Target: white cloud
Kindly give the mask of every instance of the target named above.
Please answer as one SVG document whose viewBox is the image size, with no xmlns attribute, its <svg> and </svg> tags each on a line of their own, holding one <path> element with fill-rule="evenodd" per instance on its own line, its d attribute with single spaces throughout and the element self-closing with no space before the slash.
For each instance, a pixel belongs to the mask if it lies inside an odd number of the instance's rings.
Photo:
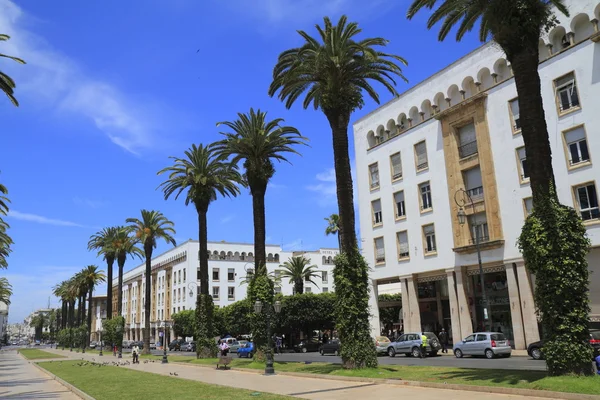
<svg viewBox="0 0 600 400">
<path fill-rule="evenodd" d="M 224 224 L 232 221 L 235 217 L 235 215 L 234 214 L 230 214 L 228 215 L 227 215 L 220 220 L 221 224 Z"/>
<path fill-rule="evenodd" d="M 322 207 L 330 207 L 337 204 L 337 200 L 336 181 L 334 168 L 329 168 L 315 176 L 318 183 L 307 186 L 307 190 L 318 193 L 317 202 Z"/>
<path fill-rule="evenodd" d="M 281 248 L 285 251 L 293 251 L 302 250 L 304 249 L 303 240 L 301 239 L 296 239 L 291 242 L 283 244 Z"/>
<path fill-rule="evenodd" d="M 141 104 L 109 83 L 95 78 L 81 69 L 76 61 L 54 49 L 47 41 L 23 27 L 36 24 L 35 18 L 23 12 L 21 8 L 10 0 L 0 0 L 0 25 L 2 32 L 12 36 L 9 41 L 3 43 L 3 53 L 23 58 L 28 64 L 23 65 L 7 62 L 3 64 L 3 69 L 10 74 L 17 83 L 16 96 L 22 105 L 41 102 L 46 107 L 69 114 L 69 119 L 74 115 L 81 115 L 90 121 L 115 144 L 134 154 L 138 154 L 140 150 L 151 147 L 156 142 L 156 111 L 148 108 L 153 106 L 147 101 Z"/>
<path fill-rule="evenodd" d="M 90 207 L 88 208 L 97 209 L 106 206 L 107 204 L 106 202 L 98 200 L 93 200 L 86 198 L 74 197 L 73 200 L 74 204 L 81 206 Z"/>
<path fill-rule="evenodd" d="M 18 211 L 10 210 L 8 214 L 8 217 L 18 220 L 32 222 L 42 224 L 59 226 L 74 227 L 85 227 L 85 226 L 74 222 L 50 218 L 34 214 L 26 213 L 22 213 Z"/>
</svg>

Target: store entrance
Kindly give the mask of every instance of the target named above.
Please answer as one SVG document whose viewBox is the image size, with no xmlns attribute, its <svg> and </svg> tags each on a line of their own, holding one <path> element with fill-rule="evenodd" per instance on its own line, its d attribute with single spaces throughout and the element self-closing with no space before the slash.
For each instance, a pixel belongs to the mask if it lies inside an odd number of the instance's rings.
<svg viewBox="0 0 600 400">
<path fill-rule="evenodd" d="M 433 332 L 438 336 L 443 327 L 447 331 L 451 342 L 452 338 L 452 330 L 447 279 L 441 279 L 428 282 L 419 282 L 417 285 L 421 323 L 421 329 L 425 332 Z"/>
</svg>

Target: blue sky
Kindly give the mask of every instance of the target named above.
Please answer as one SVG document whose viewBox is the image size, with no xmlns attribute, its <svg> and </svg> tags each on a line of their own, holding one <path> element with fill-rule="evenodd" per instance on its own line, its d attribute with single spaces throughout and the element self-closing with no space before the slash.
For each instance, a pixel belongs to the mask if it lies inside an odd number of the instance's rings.
<svg viewBox="0 0 600 400">
<path fill-rule="evenodd" d="M 304 156 L 290 156 L 293 165 L 279 164 L 266 198 L 268 243 L 282 244 L 286 250 L 337 246 L 336 238 L 324 236 L 324 217 L 336 211 L 331 138 L 328 123 L 320 112 L 302 109 L 300 104 L 289 110 L 266 94 L 273 66 L 280 51 L 302 44 L 296 28 L 315 34 L 314 26 L 327 14 L 336 20 L 342 13 L 359 22 L 366 36 L 383 36 L 391 41 L 386 51 L 404 56 L 410 62 L 404 73 L 411 83 L 400 83 L 397 90 L 404 91 L 479 45 L 474 34 L 462 42 L 437 43 L 437 32 L 425 30 L 426 13 L 409 22 L 404 17 L 409 2 L 405 0 L 211 0 L 131 1 L 68 2 L 59 7 L 54 2 L 0 0 L 0 31 L 13 36 L 10 42 L 2 45 L 1 52 L 22 57 L 29 63 L 25 67 L 1 60 L 0 68 L 15 79 L 21 108 L 12 107 L 7 98 L 0 98 L 0 117 L 2 121 L 1 182 L 7 185 L 12 202 L 9 222 L 15 243 L 8 270 L 1 273 L 12 282 L 14 291 L 9 320 L 19 323 L 30 311 L 47 305 L 52 286 L 89 264 L 105 265 L 85 248 L 90 235 L 101 227 L 122 224 L 127 217 L 138 216 L 141 208 L 158 209 L 175 222 L 178 242 L 198 237 L 195 209 L 173 200 L 166 201 L 156 188 L 162 181 L 155 173 L 169 164 L 168 156 L 179 155 L 193 143 L 209 143 L 220 138 L 215 122 L 232 119 L 253 107 L 268 110 L 270 118 L 281 117 L 310 139 L 310 147 L 300 149 Z M 209 210 L 209 240 L 251 242 L 253 237 L 250 195 L 246 191 L 236 199 L 219 199 Z M 353 121 L 377 107 L 369 99 L 365 107 L 354 114 Z M 384 101 L 391 97 L 378 87 Z M 157 253 L 168 249 L 160 244 Z"/>
</svg>

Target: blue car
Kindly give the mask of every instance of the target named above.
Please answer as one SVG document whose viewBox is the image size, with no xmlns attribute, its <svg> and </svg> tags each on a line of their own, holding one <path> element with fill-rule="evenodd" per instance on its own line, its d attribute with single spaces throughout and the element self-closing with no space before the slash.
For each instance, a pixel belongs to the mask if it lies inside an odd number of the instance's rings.
<svg viewBox="0 0 600 400">
<path fill-rule="evenodd" d="M 239 358 L 245 357 L 246 358 L 252 358 L 254 354 L 255 350 L 253 342 L 247 342 L 244 346 L 239 348 L 237 352 Z"/>
</svg>

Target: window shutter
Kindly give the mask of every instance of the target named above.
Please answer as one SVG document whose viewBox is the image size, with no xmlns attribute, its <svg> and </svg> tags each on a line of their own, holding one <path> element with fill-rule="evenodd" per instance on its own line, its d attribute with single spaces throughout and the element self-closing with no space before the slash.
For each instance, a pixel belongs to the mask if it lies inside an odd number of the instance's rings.
<svg viewBox="0 0 600 400">
<path fill-rule="evenodd" d="M 466 144 L 471 143 L 476 141 L 476 134 L 475 127 L 473 123 L 471 123 L 458 129 L 459 133 L 459 137 L 460 143 L 461 146 Z"/>
<path fill-rule="evenodd" d="M 399 178 L 402 176 L 402 172 L 401 157 L 400 153 L 397 153 L 391 156 L 392 170 L 392 176 L 395 180 L 395 178 Z"/>
<path fill-rule="evenodd" d="M 565 138 L 567 143 L 573 143 L 573 142 L 585 139 L 585 132 L 582 126 L 578 128 L 574 129 L 566 133 L 565 134 Z"/>
<path fill-rule="evenodd" d="M 415 146 L 416 151 L 417 155 L 417 165 L 421 165 L 425 163 L 427 163 L 426 144 L 425 142 L 421 142 Z"/>
</svg>

